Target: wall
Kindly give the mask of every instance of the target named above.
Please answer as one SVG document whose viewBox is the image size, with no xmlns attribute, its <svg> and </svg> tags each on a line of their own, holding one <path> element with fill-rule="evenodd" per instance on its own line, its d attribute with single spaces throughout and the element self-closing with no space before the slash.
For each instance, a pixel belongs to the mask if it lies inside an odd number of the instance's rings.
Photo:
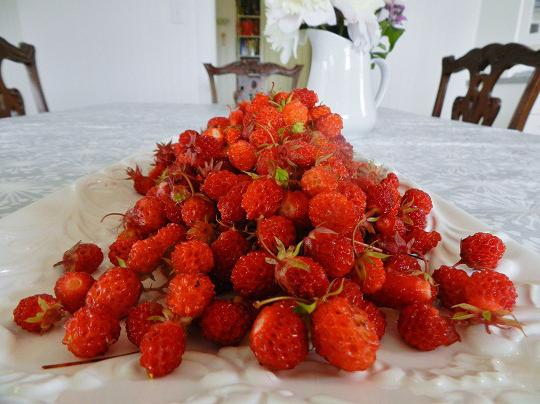
<svg viewBox="0 0 540 404">
<path fill-rule="evenodd" d="M 107 102 L 210 102 L 210 93 L 208 79 L 202 62 L 216 62 L 215 7 L 214 0 L 92 0 L 17 0 L 20 25 L 20 38 L 36 46 L 39 72 L 50 109 L 57 110 Z M 4 13 L 5 1 L 12 8 L 13 0 L 2 0 L 0 14 Z M 11 40 L 1 27 L 0 34 Z"/>
</svg>

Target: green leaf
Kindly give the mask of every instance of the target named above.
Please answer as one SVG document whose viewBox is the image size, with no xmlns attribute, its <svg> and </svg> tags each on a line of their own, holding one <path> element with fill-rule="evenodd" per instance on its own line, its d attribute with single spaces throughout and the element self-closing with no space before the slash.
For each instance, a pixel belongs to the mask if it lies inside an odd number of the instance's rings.
<svg viewBox="0 0 540 404">
<path fill-rule="evenodd" d="M 283 186 L 287 186 L 288 184 L 289 178 L 289 174 L 286 169 L 280 168 L 278 167 L 275 172 L 274 177 L 277 182 L 281 185 Z"/>
<path fill-rule="evenodd" d="M 492 320 L 492 313 L 490 311 L 484 310 L 483 312 L 482 310 L 482 315 L 483 319 L 489 322 Z"/>
<path fill-rule="evenodd" d="M 125 260 L 121 259 L 123 258 L 117 257 L 117 259 L 118 263 L 121 268 L 127 268 L 127 264 L 126 264 Z"/>
<path fill-rule="evenodd" d="M 26 319 L 25 322 L 30 323 L 39 323 L 43 320 L 44 314 L 44 312 L 40 312 L 33 317 L 31 317 Z"/>
<path fill-rule="evenodd" d="M 305 126 L 303 122 L 296 122 L 292 127 L 292 132 L 296 134 L 305 132 Z"/>
<path fill-rule="evenodd" d="M 266 263 L 272 265 L 276 265 L 277 263 L 277 262 L 274 258 L 268 257 L 266 257 L 265 260 Z"/>
<path fill-rule="evenodd" d="M 457 320 L 459 321 L 469 319 L 475 317 L 475 315 L 470 313 L 464 312 L 457 312 L 459 313 L 455 313 L 451 319 L 453 320 Z"/>
<path fill-rule="evenodd" d="M 373 223 L 377 222 L 379 219 L 379 217 L 371 217 L 367 219 L 368 222 Z"/>
<path fill-rule="evenodd" d="M 37 301 L 40 308 L 43 312 L 45 312 L 50 308 L 49 304 L 42 298 L 40 297 L 39 296 Z"/>
<path fill-rule="evenodd" d="M 297 302 L 298 305 L 294 308 L 294 312 L 299 315 L 308 314 L 308 315 L 312 313 L 315 309 L 317 305 L 317 301 L 314 301 L 314 302 L 310 304 L 306 304 L 301 302 Z"/>
<path fill-rule="evenodd" d="M 261 177 L 257 174 L 252 172 L 244 171 L 242 171 L 243 173 L 248 175 L 249 176 L 253 179 L 255 179 L 253 180 L 257 179 Z"/>
<path fill-rule="evenodd" d="M 391 255 L 371 250 L 369 250 L 365 252 L 368 257 L 370 257 L 382 259 L 386 259 L 390 257 Z"/>
<path fill-rule="evenodd" d="M 298 259 L 293 258 L 289 258 L 287 261 L 287 264 L 289 268 L 295 268 L 303 270 L 307 272 L 310 272 L 310 268 L 309 265 Z"/>
</svg>

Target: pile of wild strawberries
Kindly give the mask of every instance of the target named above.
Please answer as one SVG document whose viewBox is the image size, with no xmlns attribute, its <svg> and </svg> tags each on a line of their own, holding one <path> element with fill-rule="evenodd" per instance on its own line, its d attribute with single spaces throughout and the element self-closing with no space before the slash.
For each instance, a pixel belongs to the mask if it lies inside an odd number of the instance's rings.
<svg viewBox="0 0 540 404">
<path fill-rule="evenodd" d="M 307 89 L 297 89 L 289 93 L 258 94 L 251 102 L 244 102 L 227 117 L 213 117 L 201 133 L 190 129 L 180 134 L 177 143 L 158 144 L 152 169 L 146 177 L 138 167 L 127 171 L 141 197 L 123 216 L 121 232 L 109 247 L 108 257 L 112 265 L 96 281 L 92 276 L 104 259 L 101 250 L 94 244 L 79 243 L 65 253 L 61 264 L 64 270 L 54 289 L 55 297 L 44 293 L 23 299 L 14 311 L 15 322 L 29 332 L 46 332 L 68 312 L 63 342 L 76 357 L 91 358 L 104 354 L 120 335 L 120 320 L 124 319 L 128 338 L 141 352 L 140 363 L 152 378 L 170 374 L 181 363 L 188 331 L 199 326 L 202 336 L 219 346 L 237 345 L 248 335 L 250 348 L 261 365 L 274 370 L 292 369 L 304 360 L 311 347 L 329 363 L 347 371 L 365 370 L 373 364 L 387 324 L 380 306 L 400 310 L 396 327 L 404 342 L 424 352 L 459 341 L 455 323 L 506 326 L 521 326 L 510 316 L 517 297 L 514 284 L 495 269 L 506 248 L 497 236 L 481 232 L 461 240 L 460 262 L 431 271 L 427 254 L 441 241 L 440 233 L 425 230 L 427 218 L 433 206 L 430 196 L 420 189 L 409 189 L 401 195 L 397 176 L 366 162 L 354 161 L 352 149 L 341 134 L 343 120 L 324 105 L 318 105 L 317 94 Z"/>
</svg>

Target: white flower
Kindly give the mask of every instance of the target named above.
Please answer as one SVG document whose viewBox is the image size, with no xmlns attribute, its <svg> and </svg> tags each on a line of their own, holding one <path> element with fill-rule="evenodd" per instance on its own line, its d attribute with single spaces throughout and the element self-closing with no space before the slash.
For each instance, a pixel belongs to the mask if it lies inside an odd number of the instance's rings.
<svg viewBox="0 0 540 404">
<path fill-rule="evenodd" d="M 299 38 L 299 28 L 304 23 L 310 26 L 316 26 L 324 24 L 336 25 L 336 17 L 330 0 L 266 0 L 266 13 L 267 21 L 264 33 L 267 37 L 272 49 L 281 52 L 280 58 L 282 63 L 286 63 L 292 54 L 295 56 Z"/>
<path fill-rule="evenodd" d="M 333 5 L 342 12 L 345 18 L 349 35 L 355 48 L 365 51 L 368 51 L 378 44 L 380 40 L 380 29 L 375 12 L 386 5 L 383 0 L 332 0 Z"/>
</svg>

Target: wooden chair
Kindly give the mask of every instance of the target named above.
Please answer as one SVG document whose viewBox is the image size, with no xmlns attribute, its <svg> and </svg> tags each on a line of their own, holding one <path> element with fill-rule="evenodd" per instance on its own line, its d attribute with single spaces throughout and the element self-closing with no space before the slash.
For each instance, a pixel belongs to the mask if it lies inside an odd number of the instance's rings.
<svg viewBox="0 0 540 404">
<path fill-rule="evenodd" d="M 292 78 L 292 89 L 296 88 L 303 65 L 296 65 L 291 68 L 287 68 L 274 63 L 261 63 L 256 60 L 240 60 L 221 67 L 216 67 L 209 63 L 204 64 L 209 77 L 211 89 L 212 103 L 217 103 L 217 91 L 215 81 L 215 75 L 234 74 L 237 76 L 237 85 L 243 77 L 250 77 L 257 76 L 264 80 L 270 75 L 275 74 L 290 77 Z M 238 103 L 240 90 L 237 86 L 234 96 L 235 103 Z"/>
<path fill-rule="evenodd" d="M 1 73 L 1 63 L 5 59 L 24 64 L 30 78 L 32 91 L 37 104 L 37 110 L 40 112 L 48 112 L 48 108 L 41 85 L 36 65 L 35 56 L 35 47 L 29 44 L 23 43 L 18 47 L 11 44 L 4 39 L 0 37 L 0 118 L 9 117 L 15 113 L 17 115 L 25 115 L 25 111 L 24 102 L 21 93 L 16 89 L 7 87 L 4 82 Z"/>
<path fill-rule="evenodd" d="M 483 48 L 477 48 L 470 51 L 458 60 L 451 56 L 442 59 L 442 74 L 432 116 L 440 117 L 448 84 L 451 74 L 467 69 L 469 72 L 470 78 L 468 90 L 465 96 L 456 97 L 452 107 L 451 119 L 491 126 L 496 118 L 501 106 L 501 99 L 490 96 L 493 88 L 504 71 L 516 65 L 527 65 L 535 68 L 533 73 L 515 110 L 508 128 L 522 131 L 540 90 L 540 51 L 535 51 L 525 46 L 515 43 L 507 44 L 490 44 Z M 489 72 L 483 71 L 489 66 Z"/>
</svg>

